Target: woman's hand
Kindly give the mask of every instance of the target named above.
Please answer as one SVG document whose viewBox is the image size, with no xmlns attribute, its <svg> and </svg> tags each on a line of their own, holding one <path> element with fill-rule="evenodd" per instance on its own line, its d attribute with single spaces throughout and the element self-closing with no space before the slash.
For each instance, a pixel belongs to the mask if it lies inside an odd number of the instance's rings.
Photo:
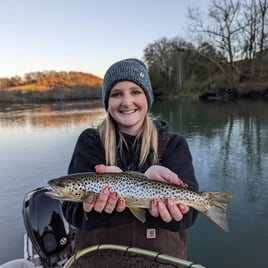
<svg viewBox="0 0 268 268">
<path fill-rule="evenodd" d="M 89 194 L 88 198 L 83 202 L 83 207 L 84 211 L 89 212 L 93 209 L 96 211 L 102 213 L 100 212 L 104 211 L 111 214 L 115 209 L 118 212 L 122 212 L 125 208 L 125 200 L 119 197 L 117 193 L 115 192 L 111 192 L 109 188 L 109 186 L 105 186 L 99 195 L 94 194 Z M 100 164 L 102 165 L 97 165 L 96 164 L 95 169 L 97 173 L 118 172 L 122 172 L 122 171 L 119 167 L 115 166 L 107 166 Z"/>
<path fill-rule="evenodd" d="M 156 217 L 160 216 L 164 222 L 171 222 L 172 220 L 179 221 L 183 219 L 183 214 L 185 214 L 189 211 L 189 207 L 181 203 L 177 204 L 176 205 L 172 198 L 168 197 L 167 197 L 165 203 L 160 200 L 156 199 L 152 200 L 151 205 L 151 209 L 150 207 L 149 212 L 152 216 Z"/>
<path fill-rule="evenodd" d="M 189 207 L 181 203 L 177 204 L 176 205 L 172 198 L 168 197 L 167 197 L 165 203 L 160 200 L 156 199 L 152 200 L 151 205 L 151 209 L 150 207 L 149 212 L 152 216 L 157 217 L 161 217 L 163 221 L 167 222 L 167 223 L 173 220 L 179 221 L 183 219 L 183 214 L 185 214 L 189 211 Z M 151 179 L 170 183 L 179 185 L 183 185 L 183 181 L 179 178 L 178 178 L 177 174 L 173 172 L 169 169 L 165 167 L 157 165 L 152 165 L 145 173 L 146 176 Z"/>
<path fill-rule="evenodd" d="M 165 167 L 158 165 L 153 165 L 146 170 L 145 175 L 149 178 L 153 180 L 156 180 L 170 183 L 179 185 L 183 185 L 183 181 L 179 178 L 178 178 L 177 174 L 173 172 L 169 169 Z"/>
<path fill-rule="evenodd" d="M 101 164 L 97 165 L 96 164 L 95 169 L 96 173 L 118 173 L 123 171 L 118 167 L 116 166 L 108 166 Z"/>
</svg>

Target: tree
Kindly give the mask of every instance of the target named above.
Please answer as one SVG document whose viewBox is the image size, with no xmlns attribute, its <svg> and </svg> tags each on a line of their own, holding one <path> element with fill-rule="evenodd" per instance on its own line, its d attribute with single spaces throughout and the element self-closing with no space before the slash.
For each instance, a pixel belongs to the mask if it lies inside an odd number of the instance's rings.
<svg viewBox="0 0 268 268">
<path fill-rule="evenodd" d="M 16 75 L 17 76 L 14 76 L 10 78 L 11 84 L 11 86 L 18 86 L 22 84 L 22 78 L 20 76 Z"/>
<path fill-rule="evenodd" d="M 195 50 L 194 46 L 182 39 L 177 37 L 172 39 L 163 38 L 147 46 L 144 51 L 144 58 L 146 63 L 147 63 L 153 86 L 155 95 L 163 95 L 165 91 L 169 90 L 169 94 L 175 93 L 183 88 L 183 82 L 192 74 L 190 66 L 191 64 L 191 57 L 186 56 L 190 51 Z M 187 57 L 187 63 L 185 62 Z"/>
<path fill-rule="evenodd" d="M 249 63 L 249 76 L 254 77 L 259 69 L 259 74 L 263 73 L 262 72 L 262 65 L 266 42 L 267 33 L 265 28 L 267 27 L 266 23 L 267 17 L 267 0 L 250 0 L 245 2 L 243 6 L 244 10 L 244 18 L 248 23 L 245 28 L 244 37 L 243 51 L 245 58 Z"/>
<path fill-rule="evenodd" d="M 217 48 L 222 55 L 227 58 L 228 63 L 231 68 L 231 73 L 232 75 L 234 70 L 239 76 L 240 72 L 238 67 L 235 63 L 235 59 L 239 58 L 239 54 L 241 50 L 240 46 L 241 40 L 241 34 L 245 28 L 245 24 L 241 22 L 241 17 L 240 13 L 241 7 L 240 1 L 226 0 L 213 0 L 210 5 L 208 14 L 206 19 L 204 19 L 199 9 L 193 8 L 188 8 L 188 16 L 193 23 L 191 30 L 196 33 L 202 34 L 204 39 L 210 44 Z"/>
<path fill-rule="evenodd" d="M 170 89 L 172 86 L 171 80 L 172 70 L 172 66 L 170 65 L 170 61 L 172 57 L 172 48 L 170 42 L 167 38 L 163 38 L 151 44 L 150 44 L 145 48 L 144 53 L 145 62 L 148 64 L 148 68 L 151 76 L 155 95 L 163 95 L 162 89 L 166 88 Z"/>
<path fill-rule="evenodd" d="M 208 74 L 212 75 L 220 71 L 221 73 L 225 75 L 226 73 L 227 59 L 218 51 L 210 44 L 208 42 L 204 42 L 198 47 L 198 51 L 201 57 L 202 55 L 203 59 L 204 60 L 200 59 L 201 64 L 203 61 L 203 64 L 206 68 Z"/>
<path fill-rule="evenodd" d="M 4 89 L 7 88 L 11 86 L 11 82 L 10 79 L 6 78 L 0 78 L 0 89 Z"/>
<path fill-rule="evenodd" d="M 267 30 L 267 21 L 268 5 L 267 0 L 260 0 L 258 1 L 259 5 L 260 20 L 259 29 L 259 55 L 260 63 L 259 74 L 261 77 L 263 70 L 263 64 L 264 58 L 263 60 L 265 50 L 267 46 L 267 39 L 268 35 Z"/>
</svg>

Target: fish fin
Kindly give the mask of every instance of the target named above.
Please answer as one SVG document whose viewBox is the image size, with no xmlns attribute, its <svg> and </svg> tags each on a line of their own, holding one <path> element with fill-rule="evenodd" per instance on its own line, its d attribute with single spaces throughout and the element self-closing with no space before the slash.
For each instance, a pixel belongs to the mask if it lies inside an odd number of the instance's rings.
<svg viewBox="0 0 268 268">
<path fill-rule="evenodd" d="M 133 171 L 131 170 L 129 171 L 124 171 L 123 173 L 131 175 L 142 179 L 147 179 L 149 178 L 142 173 L 137 171 Z"/>
<path fill-rule="evenodd" d="M 227 217 L 227 205 L 230 201 L 233 195 L 232 193 L 228 192 L 205 192 L 202 194 L 205 194 L 209 196 L 209 203 L 206 209 L 200 209 L 202 210 L 196 209 L 198 210 L 204 215 L 210 219 L 213 222 L 227 232 L 229 231 L 229 229 Z"/>
<path fill-rule="evenodd" d="M 88 220 L 87 212 L 86 211 L 82 211 L 84 212 L 84 218 L 87 222 Z"/>
<path fill-rule="evenodd" d="M 145 214 L 146 216 L 146 212 L 145 209 L 141 209 L 136 207 L 129 207 L 129 209 L 134 216 L 139 220 L 144 223 L 146 219 Z"/>
<path fill-rule="evenodd" d="M 125 171 L 123 172 L 129 174 L 134 174 L 135 176 L 135 174 L 139 175 L 143 175 L 143 173 L 136 171 L 130 170 Z"/>
<path fill-rule="evenodd" d="M 182 188 L 187 189 L 189 188 L 188 184 L 184 183 L 181 185 Z"/>
</svg>

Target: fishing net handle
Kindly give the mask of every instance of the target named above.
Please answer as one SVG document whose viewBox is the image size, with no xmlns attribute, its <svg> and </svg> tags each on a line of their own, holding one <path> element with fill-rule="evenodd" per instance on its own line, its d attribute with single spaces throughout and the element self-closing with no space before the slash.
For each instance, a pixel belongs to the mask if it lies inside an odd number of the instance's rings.
<svg viewBox="0 0 268 268">
<path fill-rule="evenodd" d="M 121 245 L 111 244 L 103 244 L 99 245 L 96 245 L 85 248 L 75 253 L 65 264 L 63 268 L 71 268 L 74 263 L 80 258 L 90 253 L 101 250 L 113 250 L 127 253 L 131 253 L 148 257 L 152 258 L 155 261 L 164 261 L 173 264 L 191 268 L 205 268 L 205 266 L 186 260 L 171 256 L 166 254 L 162 254 L 154 251 L 144 249 L 135 247 L 130 247 Z"/>
</svg>

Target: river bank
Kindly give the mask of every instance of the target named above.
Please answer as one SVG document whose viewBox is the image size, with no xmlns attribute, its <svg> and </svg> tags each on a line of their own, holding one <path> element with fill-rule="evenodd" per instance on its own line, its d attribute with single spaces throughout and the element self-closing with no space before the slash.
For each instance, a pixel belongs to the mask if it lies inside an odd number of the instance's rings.
<svg viewBox="0 0 268 268">
<path fill-rule="evenodd" d="M 155 99 L 191 99 L 203 101 L 232 101 L 242 99 L 256 100 L 259 99 L 268 100 L 268 90 L 253 90 L 243 91 L 230 89 L 228 90 L 223 90 L 216 92 L 210 92 L 210 91 L 202 93 L 185 90 L 183 90 L 176 94 L 171 94 L 156 96 Z M 63 94 L 58 95 L 53 93 L 52 95 L 46 94 L 45 96 L 44 92 L 35 92 L 33 97 L 32 91 L 28 93 L 18 92 L 0 92 L 0 101 L 1 105 L 20 104 L 27 104 L 31 105 L 45 103 L 64 102 L 77 102 L 81 101 L 100 102 L 101 104 L 101 96 L 96 96 L 92 97 L 86 96 L 80 96 L 78 97 L 73 95 Z"/>
</svg>

